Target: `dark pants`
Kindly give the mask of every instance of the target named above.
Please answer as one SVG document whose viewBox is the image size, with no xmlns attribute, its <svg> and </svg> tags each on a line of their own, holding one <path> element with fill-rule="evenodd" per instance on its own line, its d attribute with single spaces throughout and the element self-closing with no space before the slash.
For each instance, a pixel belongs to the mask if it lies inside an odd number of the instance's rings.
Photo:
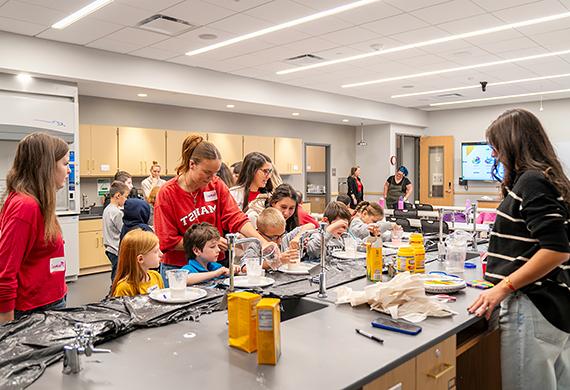
<svg viewBox="0 0 570 390">
<path fill-rule="evenodd" d="M 66 308 L 66 295 L 63 298 L 59 300 L 52 303 L 29 310 L 26 311 L 14 310 L 14 319 L 16 320 L 26 315 L 27 315 L 48 310 L 58 310 Z"/>
<path fill-rule="evenodd" d="M 115 277 L 118 263 L 118 256 L 110 252 L 106 251 L 105 252 L 105 253 L 109 260 L 112 266 L 111 276 L 111 280 L 113 281 Z"/>
</svg>

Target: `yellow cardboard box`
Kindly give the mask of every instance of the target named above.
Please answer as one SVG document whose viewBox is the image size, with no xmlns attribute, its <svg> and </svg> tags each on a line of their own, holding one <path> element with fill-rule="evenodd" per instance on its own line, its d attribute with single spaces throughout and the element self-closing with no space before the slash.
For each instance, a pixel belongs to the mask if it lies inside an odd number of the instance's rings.
<svg viewBox="0 0 570 390">
<path fill-rule="evenodd" d="M 256 328 L 257 313 L 256 306 L 261 299 L 261 295 L 247 292 L 228 293 L 228 327 L 229 345 L 236 348 L 243 350 L 249 353 L 256 351 L 257 347 L 257 326 Z"/>
<path fill-rule="evenodd" d="M 257 314 L 258 318 L 257 325 L 257 340 L 258 364 L 262 364 L 275 365 L 280 357 L 281 353 L 280 326 L 280 300 L 272 298 L 262 298 L 257 305 Z"/>
</svg>

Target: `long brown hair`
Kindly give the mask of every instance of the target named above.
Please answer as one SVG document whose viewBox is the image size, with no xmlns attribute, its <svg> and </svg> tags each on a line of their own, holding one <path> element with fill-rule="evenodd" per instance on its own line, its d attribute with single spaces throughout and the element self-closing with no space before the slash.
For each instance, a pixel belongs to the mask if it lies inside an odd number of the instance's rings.
<svg viewBox="0 0 570 390">
<path fill-rule="evenodd" d="M 558 191 L 566 204 L 570 204 L 570 183 L 555 152 L 554 148 L 538 118 L 530 112 L 523 109 L 513 109 L 505 112 L 495 119 L 486 132 L 487 141 L 494 148 L 498 159 L 504 166 L 504 177 L 501 184 L 502 195 L 506 197 L 508 189 L 512 189 L 516 177 L 525 171 L 530 170 L 542 172 Z M 495 163 L 494 172 L 496 177 L 497 163 Z"/>
<path fill-rule="evenodd" d="M 12 192 L 19 192 L 33 197 L 38 203 L 44 222 L 44 240 L 53 241 L 57 238 L 61 231 L 56 215 L 56 194 L 58 189 L 55 182 L 55 175 L 58 161 L 65 157 L 69 150 L 67 143 L 61 139 L 44 133 L 37 132 L 28 135 L 19 142 L 13 164 L 6 177 L 7 190 L 5 196 Z"/>
<path fill-rule="evenodd" d="M 135 229 L 128 232 L 122 239 L 119 250 L 119 255 L 117 272 L 113 281 L 110 295 L 114 296 L 116 288 L 119 282 L 124 280 L 130 285 L 134 287 L 136 291 L 140 293 L 140 285 L 146 276 L 144 271 L 138 261 L 138 256 L 147 254 L 153 250 L 159 243 L 158 237 L 153 233 L 139 229 Z"/>
<path fill-rule="evenodd" d="M 272 165 L 271 169 L 273 170 L 273 165 L 270 157 L 260 152 L 251 152 L 245 156 L 236 184 L 238 186 L 244 186 L 244 196 L 242 210 L 243 212 L 247 209 L 250 190 L 250 187 L 257 172 L 264 164 L 268 163 Z M 265 186 L 257 190 L 261 193 L 270 193 L 273 189 L 273 183 L 270 177 Z"/>
<path fill-rule="evenodd" d="M 177 175 L 181 175 L 185 173 L 189 170 L 190 161 L 194 161 L 197 165 L 203 160 L 221 160 L 221 155 L 220 153 L 214 144 L 207 141 L 201 136 L 197 135 L 189 135 L 184 141 L 182 146 L 181 161 L 176 169 Z"/>
<path fill-rule="evenodd" d="M 272 193 L 270 198 L 267 200 L 266 205 L 267 207 L 271 207 L 281 200 L 287 198 L 291 198 L 295 203 L 295 210 L 293 214 L 286 220 L 286 231 L 289 232 L 299 226 L 299 221 L 297 209 L 300 199 L 297 192 L 291 185 L 285 183 L 276 187 Z"/>
</svg>

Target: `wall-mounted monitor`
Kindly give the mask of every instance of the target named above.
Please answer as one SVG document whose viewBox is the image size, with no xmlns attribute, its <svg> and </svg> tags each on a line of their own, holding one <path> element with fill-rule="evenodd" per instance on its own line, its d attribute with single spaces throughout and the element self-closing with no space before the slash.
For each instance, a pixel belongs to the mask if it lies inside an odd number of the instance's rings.
<svg viewBox="0 0 570 390">
<path fill-rule="evenodd" d="M 462 179 L 465 181 L 497 181 L 493 175 L 493 167 L 495 163 L 495 159 L 492 155 L 492 149 L 490 145 L 485 142 L 468 142 L 462 143 L 461 150 L 461 154 L 462 162 L 461 167 Z M 504 172 L 503 166 L 499 164 L 497 175 L 499 178 L 503 178 Z"/>
</svg>

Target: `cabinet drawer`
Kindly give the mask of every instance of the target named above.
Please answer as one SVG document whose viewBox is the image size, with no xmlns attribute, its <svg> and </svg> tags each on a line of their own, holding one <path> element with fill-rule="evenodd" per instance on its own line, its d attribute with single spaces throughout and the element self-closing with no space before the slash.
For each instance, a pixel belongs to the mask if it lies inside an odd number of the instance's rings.
<svg viewBox="0 0 570 390">
<path fill-rule="evenodd" d="M 93 219 L 91 220 L 87 220 L 79 221 L 79 232 L 100 231 L 102 232 L 102 219 Z"/>
<path fill-rule="evenodd" d="M 410 359 L 410 360 L 397 367 L 371 382 L 363 386 L 363 390 L 416 390 L 415 375 L 416 363 L 415 359 Z"/>
<path fill-rule="evenodd" d="M 452 390 L 456 389 L 456 336 L 454 335 L 434 346 L 417 356 L 416 361 L 416 381 L 417 387 L 423 390 Z"/>
</svg>

